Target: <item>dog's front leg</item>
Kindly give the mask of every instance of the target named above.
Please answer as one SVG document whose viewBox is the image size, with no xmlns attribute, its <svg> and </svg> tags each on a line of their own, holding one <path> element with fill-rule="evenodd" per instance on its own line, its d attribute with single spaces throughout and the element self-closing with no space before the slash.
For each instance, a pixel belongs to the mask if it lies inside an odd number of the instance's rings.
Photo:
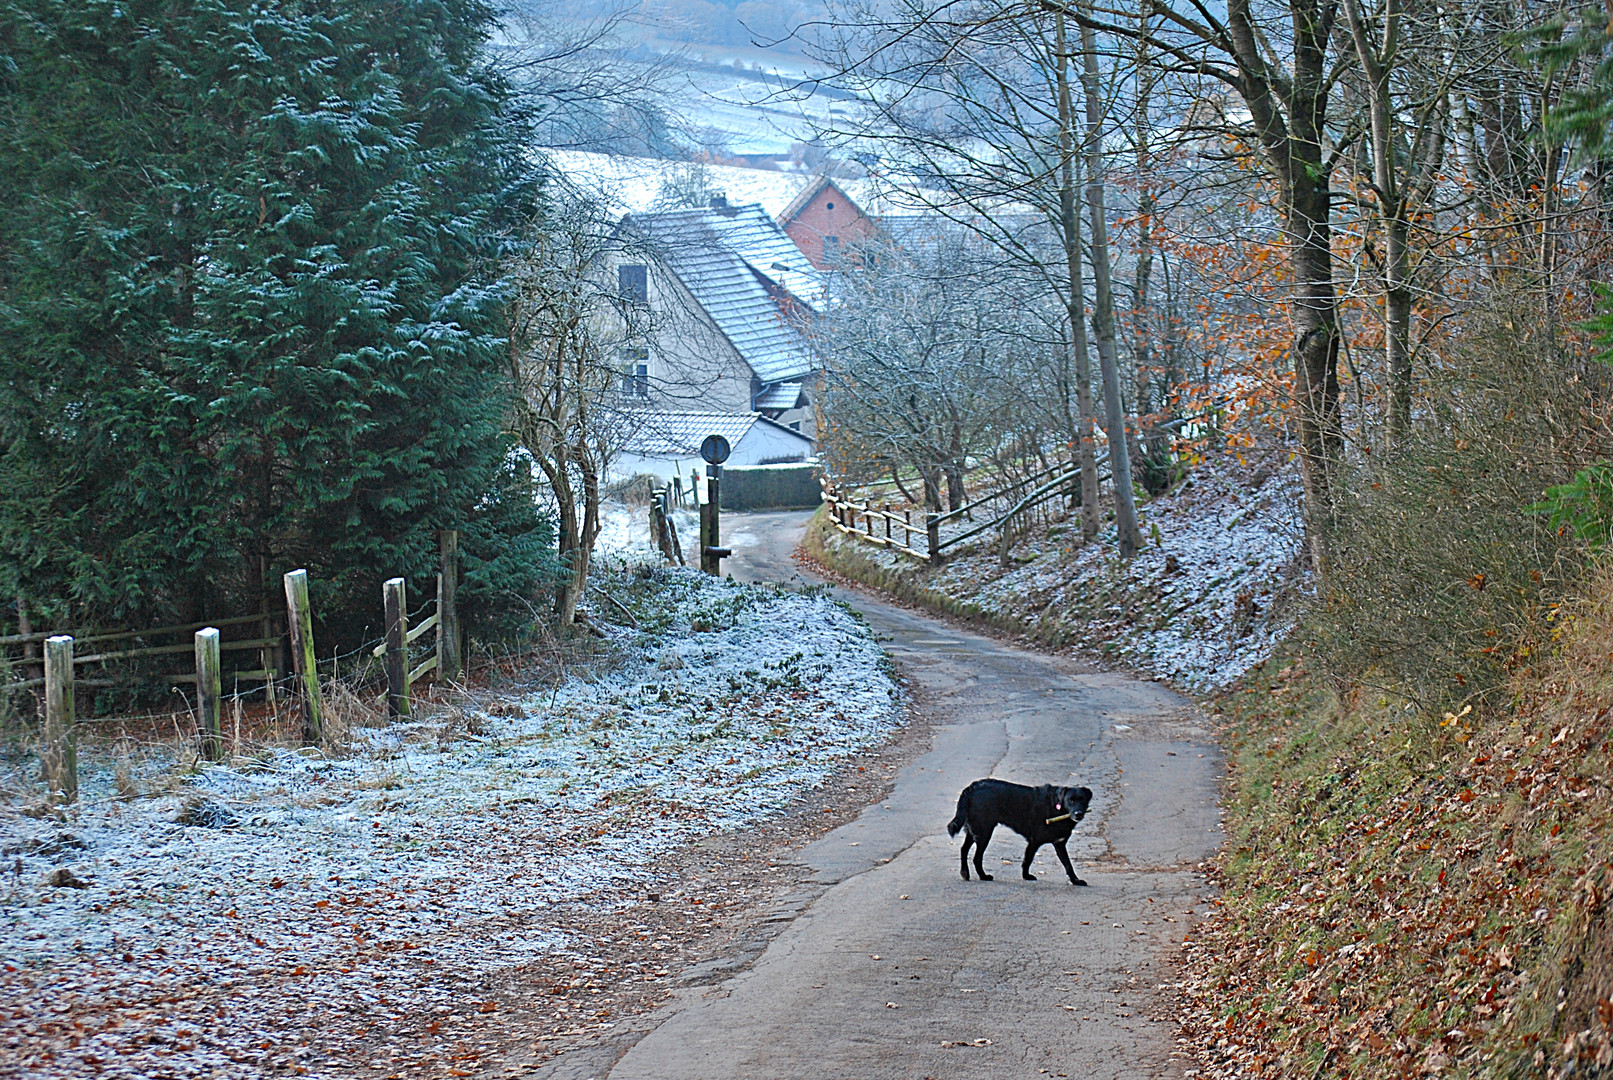
<svg viewBox="0 0 1613 1080">
<path fill-rule="evenodd" d="M 1087 883 L 1079 877 L 1074 870 L 1070 859 L 1068 855 L 1065 841 L 1054 841 L 1053 845 L 1056 853 L 1067 873 L 1071 884 L 1084 887 Z M 1027 856 L 1027 866 L 1029 865 Z"/>
<path fill-rule="evenodd" d="M 1028 843 L 1022 866 L 1022 879 L 1031 881 L 1038 880 L 1031 872 L 1031 866 L 1034 858 L 1042 843 L 1033 841 Z"/>
</svg>

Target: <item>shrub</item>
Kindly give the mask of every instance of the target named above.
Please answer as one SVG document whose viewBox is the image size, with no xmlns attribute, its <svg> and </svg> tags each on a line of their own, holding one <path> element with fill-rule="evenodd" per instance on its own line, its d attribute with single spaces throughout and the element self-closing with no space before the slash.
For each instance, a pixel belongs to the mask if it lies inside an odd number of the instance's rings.
<svg viewBox="0 0 1613 1080">
<path fill-rule="evenodd" d="M 1328 589 L 1308 621 L 1312 640 L 1335 677 L 1382 683 L 1431 709 L 1498 686 L 1509 664 L 1529 655 L 1529 643 L 1552 617 L 1552 600 L 1570 594 L 1586 565 L 1587 546 L 1572 527 L 1539 512 L 1542 496 L 1607 454 L 1607 433 L 1596 414 L 1605 407 L 1608 373 L 1584 353 L 1565 355 L 1538 317 L 1502 307 L 1478 321 L 1456 350 L 1423 381 L 1423 401 L 1408 440 L 1392 454 L 1364 455 L 1341 471 L 1331 543 L 1335 563 Z"/>
</svg>

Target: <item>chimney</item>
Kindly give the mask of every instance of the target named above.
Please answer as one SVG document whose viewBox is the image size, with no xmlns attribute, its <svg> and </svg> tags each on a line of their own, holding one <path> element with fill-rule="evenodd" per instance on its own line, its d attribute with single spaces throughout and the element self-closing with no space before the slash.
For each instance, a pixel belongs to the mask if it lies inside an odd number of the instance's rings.
<svg viewBox="0 0 1613 1080">
<path fill-rule="evenodd" d="M 738 212 L 737 208 L 729 206 L 725 194 L 719 194 L 711 197 L 710 202 L 710 209 L 725 216 L 736 216 Z"/>
</svg>

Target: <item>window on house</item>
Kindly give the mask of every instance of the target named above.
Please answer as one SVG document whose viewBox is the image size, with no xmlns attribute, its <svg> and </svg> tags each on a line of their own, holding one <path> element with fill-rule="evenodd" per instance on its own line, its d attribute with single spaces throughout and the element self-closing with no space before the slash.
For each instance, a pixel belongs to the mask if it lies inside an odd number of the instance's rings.
<svg viewBox="0 0 1613 1080">
<path fill-rule="evenodd" d="M 648 359 L 648 350 L 640 348 L 624 350 L 620 389 L 623 396 L 644 398 L 648 396 L 649 388 Z"/>
<path fill-rule="evenodd" d="M 839 250 L 839 240 L 838 236 L 830 235 L 824 236 L 824 251 L 827 256 L 834 256 L 838 254 Z"/>
<path fill-rule="evenodd" d="M 647 266 L 640 264 L 623 264 L 618 267 L 619 295 L 624 302 L 639 304 L 647 303 Z"/>
<path fill-rule="evenodd" d="M 835 207 L 835 203 L 831 201 L 826 203 L 826 209 L 832 211 Z"/>
</svg>

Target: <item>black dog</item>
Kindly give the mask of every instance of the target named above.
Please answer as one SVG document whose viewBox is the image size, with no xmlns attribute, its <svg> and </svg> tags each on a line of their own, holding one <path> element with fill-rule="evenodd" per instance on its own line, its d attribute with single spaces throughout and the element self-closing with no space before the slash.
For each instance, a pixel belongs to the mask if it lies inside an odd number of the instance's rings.
<svg viewBox="0 0 1613 1080">
<path fill-rule="evenodd" d="M 1028 841 L 1022 867 L 1024 880 L 1036 880 L 1029 870 L 1040 846 L 1051 843 L 1073 885 L 1087 885 L 1075 873 L 1066 850 L 1066 842 L 1086 812 L 1093 793 L 1086 787 L 1064 788 L 1046 785 L 1035 788 L 994 779 L 976 780 L 960 794 L 954 819 L 947 825 L 948 836 L 956 836 L 961 828 L 966 834 L 960 854 L 960 867 L 963 879 L 969 881 L 968 857 L 971 844 L 975 845 L 974 866 L 981 881 L 994 880 L 983 868 L 982 856 L 997 824 L 1006 825 Z"/>
</svg>

